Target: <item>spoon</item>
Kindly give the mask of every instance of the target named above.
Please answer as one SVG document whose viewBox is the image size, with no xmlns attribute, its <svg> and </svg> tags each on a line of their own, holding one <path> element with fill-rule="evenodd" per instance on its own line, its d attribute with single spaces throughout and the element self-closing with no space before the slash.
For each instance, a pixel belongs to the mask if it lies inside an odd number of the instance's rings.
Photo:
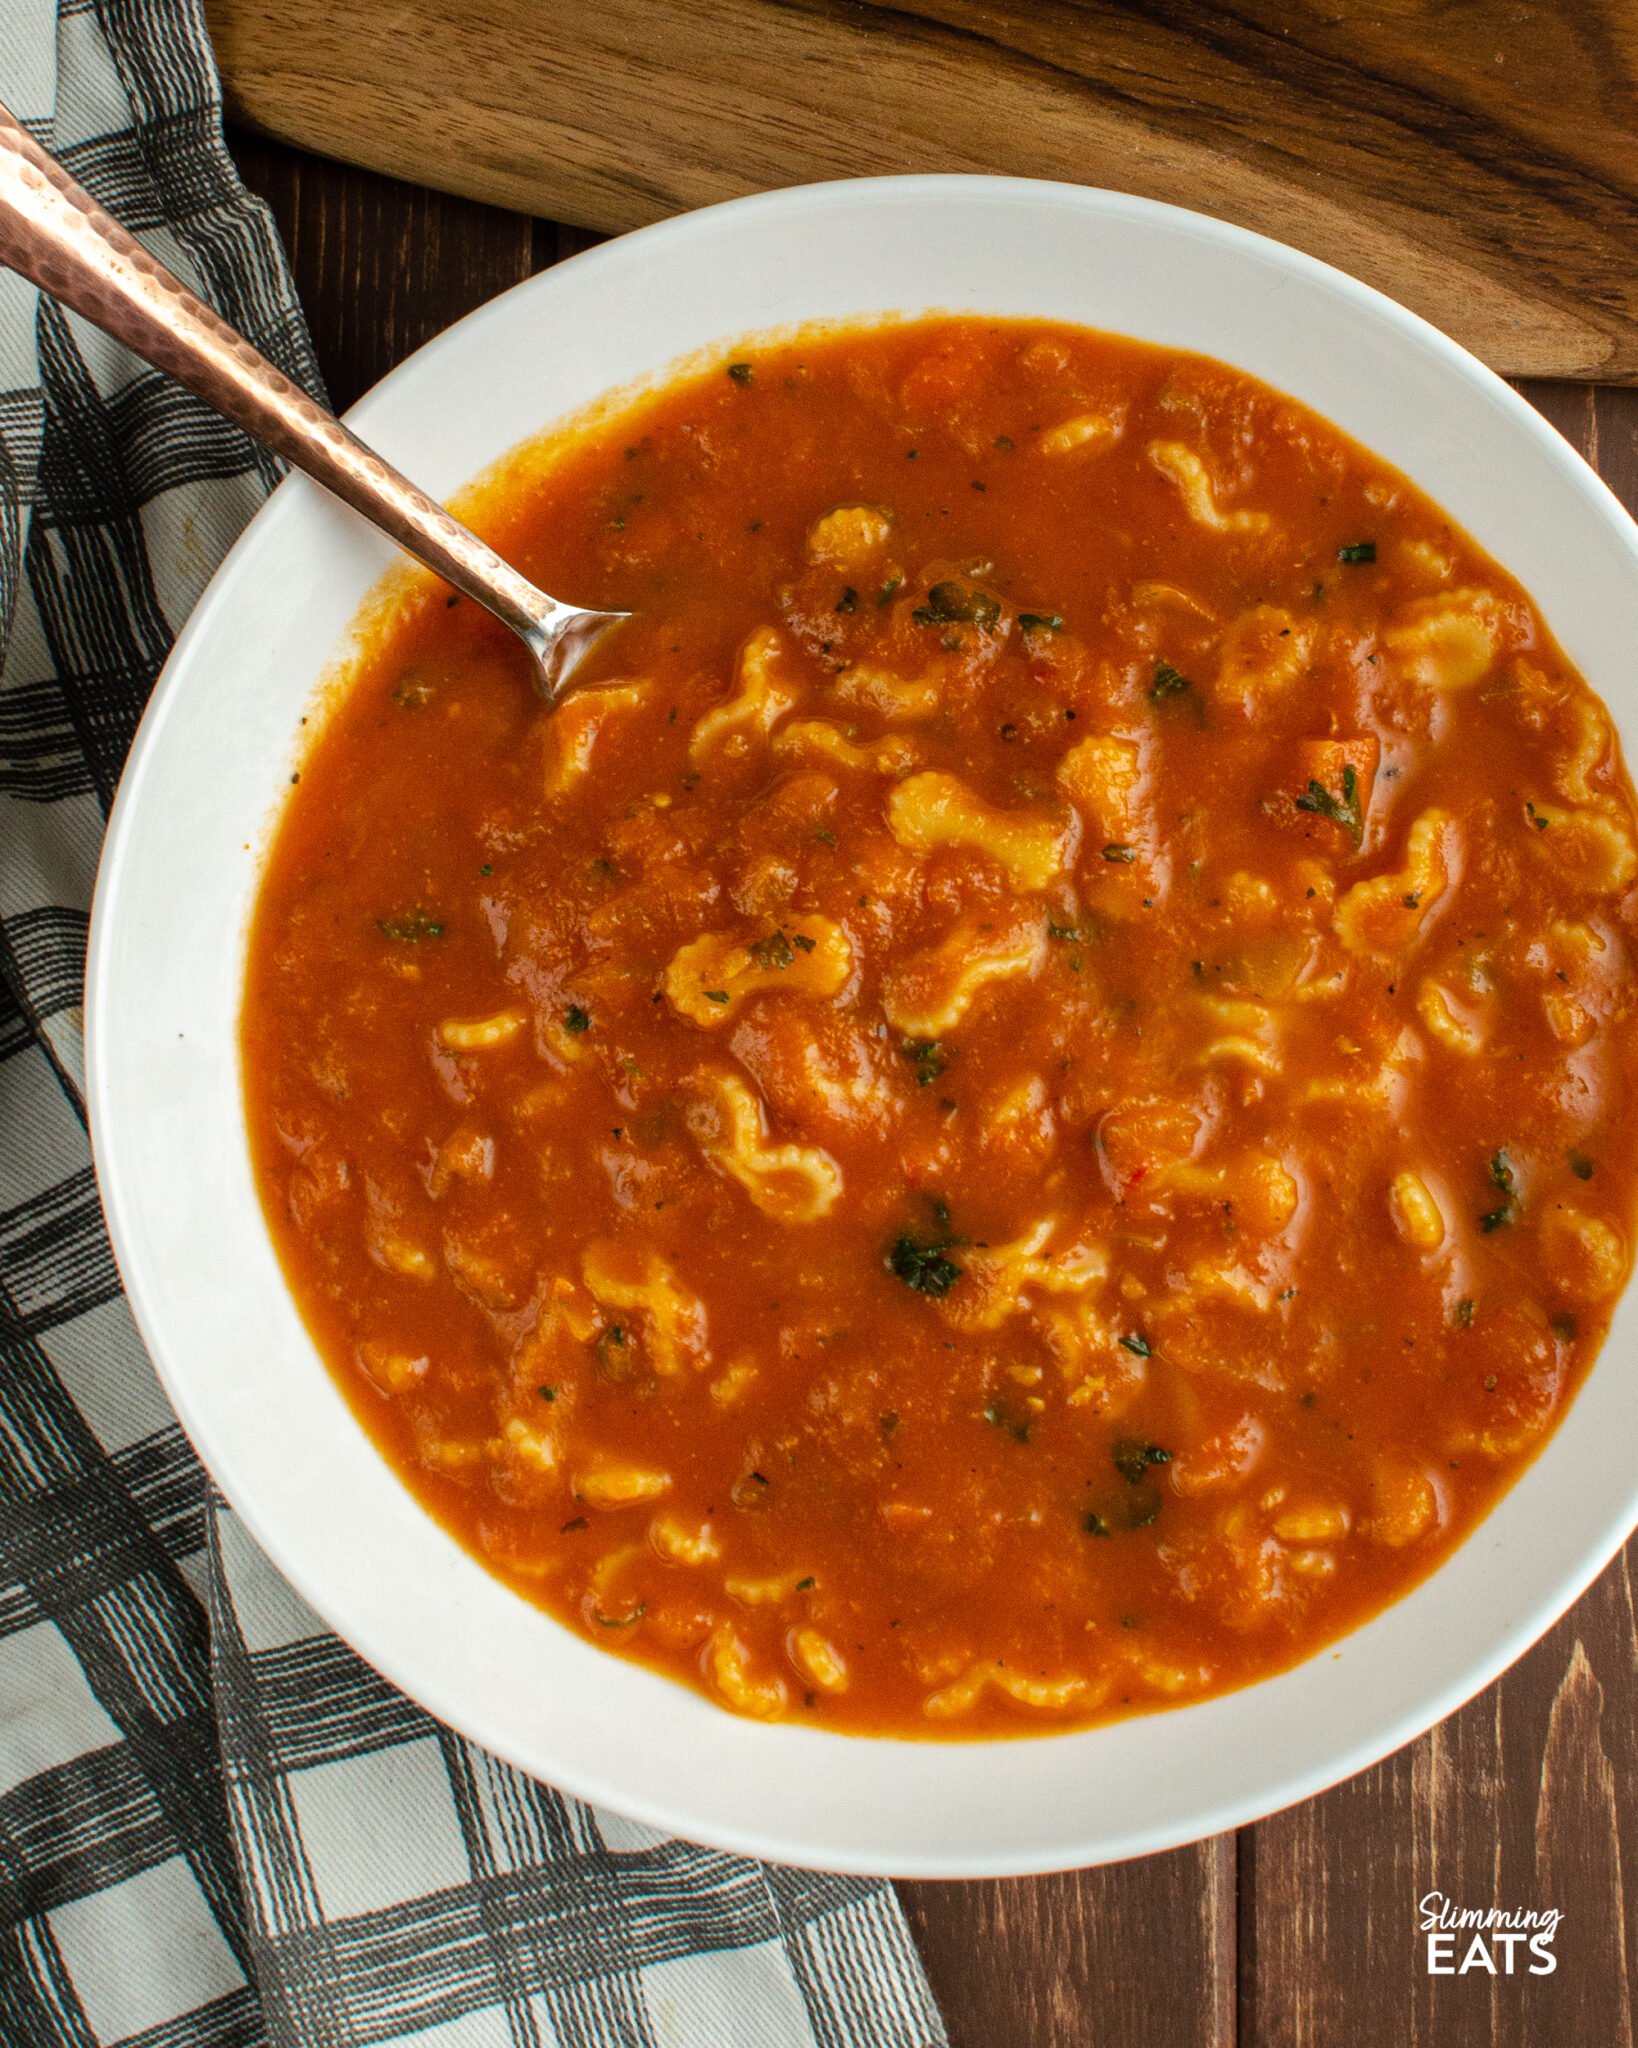
<svg viewBox="0 0 1638 2048">
<path fill-rule="evenodd" d="M 333 493 L 465 595 L 486 607 L 524 642 L 541 696 L 554 703 L 591 646 L 611 625 L 630 615 L 575 607 L 537 589 L 466 527 L 374 452 L 263 357 L 244 337 L 196 297 L 105 212 L 0 104 L 0 261 L 98 326 Z"/>
</svg>

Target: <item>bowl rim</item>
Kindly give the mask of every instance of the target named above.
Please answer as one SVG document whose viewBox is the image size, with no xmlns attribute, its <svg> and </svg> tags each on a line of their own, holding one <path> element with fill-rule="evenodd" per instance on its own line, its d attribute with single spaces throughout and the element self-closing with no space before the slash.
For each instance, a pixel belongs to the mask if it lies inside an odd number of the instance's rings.
<svg viewBox="0 0 1638 2048">
<path fill-rule="evenodd" d="M 115 945 L 126 857 L 148 773 L 196 650 L 233 602 L 232 578 L 280 521 L 304 518 L 316 487 L 293 475 L 281 481 L 228 551 L 177 638 L 136 734 L 107 824 L 91 914 L 86 983 L 87 1104 L 99 1183 L 111 1240 L 132 1314 L 169 1400 L 204 1462 L 250 1533 L 320 1618 L 415 1702 L 528 1774 L 543 1775 L 539 1761 L 485 1721 L 451 1676 L 411 1663 L 355 1612 L 334 1612 L 328 1583 L 291 1564 L 256 1495 L 219 1476 L 215 1430 L 191 1383 L 176 1376 L 152 1301 L 136 1221 L 141 1195 L 129 1175 L 110 1076 L 117 1023 Z M 567 272 L 582 279 L 700 236 L 703 224 L 775 214 L 793 218 L 835 206 L 907 201 L 933 206 L 994 200 L 1070 206 L 1136 222 L 1170 224 L 1209 244 L 1258 256 L 1369 314 L 1490 399 L 1602 514 L 1638 570 L 1638 527 L 1608 487 L 1535 409 L 1459 344 L 1381 292 L 1296 249 L 1207 214 L 1097 187 L 977 174 L 933 174 L 828 181 L 759 193 L 678 215 L 574 255 L 490 299 L 424 344 L 355 403 L 344 417 L 364 438 L 397 387 L 440 363 L 508 305 L 554 292 Z M 615 1774 L 553 1762 L 549 1783 L 649 1826 L 769 1860 L 871 1875 L 967 1878 L 1031 1874 L 1157 1853 L 1247 1824 L 1339 1784 L 1422 1734 L 1492 1682 L 1578 1600 L 1638 1525 L 1637 1470 L 1627 1497 L 1578 1543 L 1575 1561 L 1546 1592 L 1503 1623 L 1459 1675 L 1377 1725 L 1370 1735 L 1302 1769 L 1265 1772 L 1257 1784 L 1198 1805 L 1185 1823 L 1167 1819 L 1078 1845 L 901 1853 L 879 1846 L 839 1851 L 834 1839 L 795 1839 L 782 1829 L 701 1821 L 685 1795 L 673 1801 L 636 1795 Z M 1279 1682 L 1277 1677 L 1164 1713 L 1175 1723 Z M 1031 1737 L 1014 1747 L 1066 1746 L 1102 1733 L 1097 1729 Z M 972 1757 L 989 1746 L 910 1743 L 899 1748 L 951 1747 Z M 1482 1521 L 1453 1555 L 1481 1546 L 1487 1523 Z M 1357 1636 L 1359 1630 L 1313 1653 L 1313 1662 Z M 870 1745 L 874 1738 L 830 1737 L 829 1741 Z"/>
</svg>

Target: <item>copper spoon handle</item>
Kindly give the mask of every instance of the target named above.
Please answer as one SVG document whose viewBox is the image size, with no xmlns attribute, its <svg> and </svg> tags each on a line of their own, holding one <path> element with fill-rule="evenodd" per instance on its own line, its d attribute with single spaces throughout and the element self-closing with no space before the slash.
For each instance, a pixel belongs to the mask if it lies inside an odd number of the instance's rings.
<svg viewBox="0 0 1638 2048">
<path fill-rule="evenodd" d="M 459 590 L 492 611 L 530 647 L 542 693 L 551 699 L 584 649 L 616 615 L 579 610 L 543 593 L 289 380 L 111 219 L 0 104 L 0 259 L 177 381 L 352 507 Z"/>
</svg>

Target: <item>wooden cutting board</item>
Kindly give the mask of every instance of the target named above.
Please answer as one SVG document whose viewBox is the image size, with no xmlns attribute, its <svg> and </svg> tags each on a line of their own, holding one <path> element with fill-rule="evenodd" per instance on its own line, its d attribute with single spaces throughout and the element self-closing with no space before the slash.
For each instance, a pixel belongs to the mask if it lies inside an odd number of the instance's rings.
<svg viewBox="0 0 1638 2048">
<path fill-rule="evenodd" d="M 532 214 L 613 232 L 750 190 L 866 173 L 951 170 L 1032 174 L 1124 189 L 1213 213 L 1307 249 L 1403 300 L 1506 373 L 1638 382 L 1638 8 L 1623 1 L 1377 0 L 1369 11 L 1308 0 L 1245 0 L 1233 10 L 1188 4 L 1113 5 L 1087 0 L 903 0 L 892 6 L 836 0 L 205 0 L 234 119 L 287 143 Z"/>
</svg>

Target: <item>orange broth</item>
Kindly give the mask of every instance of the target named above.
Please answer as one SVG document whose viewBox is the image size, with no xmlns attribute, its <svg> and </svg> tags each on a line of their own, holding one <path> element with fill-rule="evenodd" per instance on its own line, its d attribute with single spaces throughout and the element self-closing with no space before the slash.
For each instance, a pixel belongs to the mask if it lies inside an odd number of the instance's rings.
<svg viewBox="0 0 1638 2048">
<path fill-rule="evenodd" d="M 575 1631 L 749 1712 L 867 1733 L 979 1736 L 1059 1728 L 1232 1688 L 1303 1659 L 1407 1590 L 1468 1533 L 1545 1439 L 1598 1347 L 1629 1266 L 1634 1180 L 1634 804 L 1609 720 L 1517 585 L 1407 481 L 1303 407 L 1219 363 L 1067 327 L 961 318 L 802 334 L 697 370 L 523 462 L 486 499 L 485 530 L 546 588 L 634 613 L 550 713 L 502 628 L 425 582 L 380 625 L 305 759 L 269 856 L 252 934 L 242 1027 L 247 1116 L 269 1226 L 313 1337 L 379 1448 L 433 1515 L 488 1566 Z"/>
</svg>

